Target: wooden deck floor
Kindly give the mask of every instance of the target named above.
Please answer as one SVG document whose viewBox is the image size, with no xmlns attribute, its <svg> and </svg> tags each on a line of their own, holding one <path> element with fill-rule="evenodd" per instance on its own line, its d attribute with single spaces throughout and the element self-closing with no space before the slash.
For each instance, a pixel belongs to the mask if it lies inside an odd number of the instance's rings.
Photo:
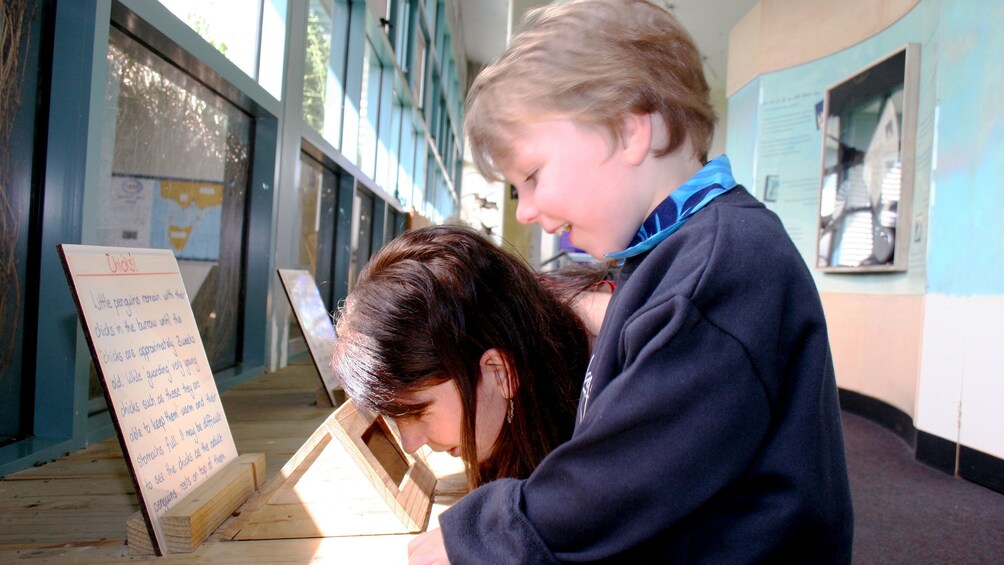
<svg viewBox="0 0 1004 565">
<path fill-rule="evenodd" d="M 126 543 L 126 520 L 140 508 L 117 438 L 111 438 L 41 466 L 11 474 L 0 481 L 0 563 L 109 563 L 145 560 L 163 562 L 264 563 L 346 562 L 405 563 L 409 535 L 243 542 L 221 542 L 214 535 L 193 553 L 145 558 L 131 557 Z M 226 391 L 221 396 L 238 453 L 266 453 L 268 478 L 272 478 L 334 409 L 317 405 L 315 398 L 321 382 L 309 360 L 263 376 Z M 456 472 L 455 461 L 440 461 L 433 469 Z M 434 518 L 451 498 L 438 496 L 433 510 Z"/>
</svg>

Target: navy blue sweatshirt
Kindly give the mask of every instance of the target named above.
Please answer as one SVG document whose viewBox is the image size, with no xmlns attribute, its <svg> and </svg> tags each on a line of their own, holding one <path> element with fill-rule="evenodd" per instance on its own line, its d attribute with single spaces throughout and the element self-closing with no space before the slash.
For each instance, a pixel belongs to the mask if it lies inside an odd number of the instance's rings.
<svg viewBox="0 0 1004 565">
<path fill-rule="evenodd" d="M 853 521 L 836 388 L 823 311 L 811 274 L 776 216 L 739 186 L 714 200 L 654 249 L 626 261 L 596 343 L 580 402 L 573 438 L 553 451 L 526 480 L 500 479 L 474 490 L 439 517 L 448 555 L 452 563 L 538 563 L 614 561 L 689 563 L 849 563 Z"/>
</svg>

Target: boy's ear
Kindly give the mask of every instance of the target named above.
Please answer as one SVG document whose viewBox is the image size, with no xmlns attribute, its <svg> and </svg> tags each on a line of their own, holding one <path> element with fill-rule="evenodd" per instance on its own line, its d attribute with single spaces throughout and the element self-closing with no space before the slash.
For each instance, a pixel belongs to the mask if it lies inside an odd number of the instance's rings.
<svg viewBox="0 0 1004 565">
<path fill-rule="evenodd" d="M 517 380 L 510 370 L 503 353 L 499 350 L 495 348 L 489 348 L 482 356 L 480 360 L 481 376 L 483 380 L 487 380 L 486 384 L 497 387 L 501 395 L 507 399 L 513 398 L 518 387 Z"/>
<path fill-rule="evenodd" d="M 621 141 L 622 151 L 627 162 L 632 165 L 640 165 L 651 151 L 653 129 L 652 114 L 644 114 L 628 113 L 623 120 Z"/>
</svg>

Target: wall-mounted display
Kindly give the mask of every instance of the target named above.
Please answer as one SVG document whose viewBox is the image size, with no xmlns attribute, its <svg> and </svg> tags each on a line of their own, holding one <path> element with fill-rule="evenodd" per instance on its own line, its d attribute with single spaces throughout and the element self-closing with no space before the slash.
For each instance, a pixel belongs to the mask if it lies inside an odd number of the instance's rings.
<svg viewBox="0 0 1004 565">
<path fill-rule="evenodd" d="M 824 103 L 822 169 L 820 196 L 817 267 L 828 272 L 906 271 L 911 196 L 913 190 L 919 66 L 919 45 L 910 44 L 826 90 Z"/>
</svg>

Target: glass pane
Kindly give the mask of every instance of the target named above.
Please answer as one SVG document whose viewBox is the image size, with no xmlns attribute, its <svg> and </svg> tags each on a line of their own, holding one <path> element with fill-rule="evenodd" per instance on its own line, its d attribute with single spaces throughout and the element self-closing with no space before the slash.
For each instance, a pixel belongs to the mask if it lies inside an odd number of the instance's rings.
<svg viewBox="0 0 1004 565">
<path fill-rule="evenodd" d="M 351 252 L 349 282 L 349 292 L 353 289 L 359 273 L 369 259 L 372 252 L 372 233 L 374 198 L 370 195 L 361 191 L 356 191 L 354 208 L 358 211 L 353 217 L 353 225 L 351 241 Z"/>
<path fill-rule="evenodd" d="M 437 181 L 439 170 L 433 153 L 430 149 L 426 154 L 426 161 L 427 165 L 426 170 L 424 199 L 423 204 L 423 214 L 437 222 L 443 218 L 438 214 L 436 195 L 437 195 Z"/>
<path fill-rule="evenodd" d="M 316 275 L 319 208 L 319 199 L 323 177 L 323 168 L 314 160 L 301 156 L 301 170 L 299 198 L 299 204 L 300 240 L 295 268 L 302 268 Z"/>
<path fill-rule="evenodd" d="M 395 194 L 405 209 L 411 208 L 413 203 L 415 140 L 413 132 L 412 120 L 413 112 L 402 109 L 401 114 L 400 167 L 397 182 L 397 188 Z"/>
<path fill-rule="evenodd" d="M 287 0 L 265 0 L 263 5 L 262 26 L 258 82 L 271 94 L 277 99 L 282 99 L 282 79 L 284 67 Z"/>
<path fill-rule="evenodd" d="M 398 222 L 399 213 L 388 205 L 387 217 L 384 226 L 384 246 L 397 236 L 396 229 Z"/>
<path fill-rule="evenodd" d="M 901 160 L 906 52 L 901 51 L 827 91 L 827 112 L 824 124 L 824 145 L 817 266 L 831 270 L 881 268 L 887 270 L 896 266 L 895 252 L 904 165 Z M 764 200 L 775 201 L 781 180 L 773 174 L 765 178 Z"/>
<path fill-rule="evenodd" d="M 380 92 L 382 73 L 380 62 L 371 44 L 367 39 L 364 51 L 362 86 L 362 91 L 360 99 L 360 119 L 358 152 L 356 158 L 356 163 L 364 173 L 371 178 L 375 178 L 375 169 L 377 150 L 377 126 L 380 108 Z"/>
<path fill-rule="evenodd" d="M 22 352 L 24 348 L 26 294 L 34 294 L 27 284 L 29 222 L 33 187 L 32 182 L 39 59 L 42 12 L 35 3 L 29 2 L 26 6 L 13 4 L 3 10 L 8 19 L 0 24 L 0 42 L 4 46 L 3 59 L 4 80 L 0 81 L 0 97 L 4 102 L 0 118 L 0 233 L 0 306 L 0 447 L 31 433 L 33 389 L 23 380 Z M 29 351 L 34 355 L 34 341 L 29 337 Z"/>
<path fill-rule="evenodd" d="M 395 229 L 394 233 L 395 237 L 400 235 L 404 233 L 407 229 L 408 215 L 401 213 L 396 216 L 395 223 Z"/>
<path fill-rule="evenodd" d="M 348 32 L 349 8 L 344 0 L 310 0 L 308 16 L 304 85 L 303 120 L 335 147 L 340 147 L 340 137 L 341 133 L 345 54 Z"/>
<path fill-rule="evenodd" d="M 421 132 L 417 131 L 413 131 L 414 163 L 412 200 L 411 205 L 423 215 L 430 217 L 423 203 L 426 198 L 426 191 L 432 188 L 427 186 L 425 177 L 426 173 L 427 154 L 425 138 Z"/>
<path fill-rule="evenodd" d="M 332 282 L 333 256 L 337 206 L 337 175 L 332 171 L 305 153 L 301 153 L 301 175 L 299 203 L 300 241 L 296 267 L 308 270 L 314 277 L 326 306 L 330 309 L 332 305 Z"/>
<path fill-rule="evenodd" d="M 317 227 L 319 207 L 319 198 L 323 177 L 323 168 L 315 161 L 301 154 L 301 166 L 298 204 L 299 210 L 298 219 L 300 224 L 298 249 L 296 259 L 291 268 L 298 268 L 307 270 L 316 277 L 318 232 Z M 295 317 L 290 315 L 289 320 L 289 341 L 303 338 L 303 334 Z"/>
<path fill-rule="evenodd" d="M 378 160 L 378 183 L 390 194 L 398 193 L 399 153 L 401 149 L 401 118 L 404 108 L 395 100 L 391 105 L 391 114 L 388 124 L 388 132 L 380 132 L 380 160 Z M 389 79 L 386 83 L 392 83 Z"/>
<path fill-rule="evenodd" d="M 426 15 L 430 23 L 436 22 L 438 4 L 438 0 L 425 0 L 425 5 Z"/>
<path fill-rule="evenodd" d="M 281 99 L 281 79 L 284 56 L 286 0 L 257 0 L 246 3 L 236 10 L 230 0 L 160 0 L 165 7 L 183 21 L 248 75 L 258 81 L 277 99 Z"/>
<path fill-rule="evenodd" d="M 396 21 L 396 31 L 392 30 L 395 37 L 393 46 L 397 57 L 397 63 L 403 69 L 407 68 L 407 63 L 410 51 L 407 41 L 410 36 L 411 14 L 412 7 L 411 0 L 398 0 L 396 10 L 397 14 Z"/>
<path fill-rule="evenodd" d="M 443 4 L 440 0 L 436 6 L 436 11 L 434 15 L 430 14 L 430 22 L 435 22 L 435 44 L 442 58 L 448 51 L 446 35 L 445 9 L 443 9 Z M 440 65 L 443 66 L 443 61 L 441 58 Z"/>
<path fill-rule="evenodd" d="M 388 0 L 366 0 L 367 6 L 375 19 L 384 19 L 389 20 L 389 4 Z"/>
<path fill-rule="evenodd" d="M 98 245 L 170 248 L 177 258 L 212 370 L 216 371 L 237 364 L 240 327 L 240 296 L 243 267 L 244 220 L 248 180 L 252 121 L 248 115 L 114 27 L 110 32 L 109 65 L 105 99 L 106 115 L 117 117 L 104 130 L 102 181 L 87 199 L 109 213 L 96 215 L 93 226 L 84 226 Z"/>
<path fill-rule="evenodd" d="M 426 42 L 423 33 L 418 29 L 415 35 L 415 47 L 412 53 L 413 56 L 409 70 L 409 79 L 411 83 L 416 106 L 421 109 L 424 105 L 425 83 L 426 49 Z"/>
</svg>

